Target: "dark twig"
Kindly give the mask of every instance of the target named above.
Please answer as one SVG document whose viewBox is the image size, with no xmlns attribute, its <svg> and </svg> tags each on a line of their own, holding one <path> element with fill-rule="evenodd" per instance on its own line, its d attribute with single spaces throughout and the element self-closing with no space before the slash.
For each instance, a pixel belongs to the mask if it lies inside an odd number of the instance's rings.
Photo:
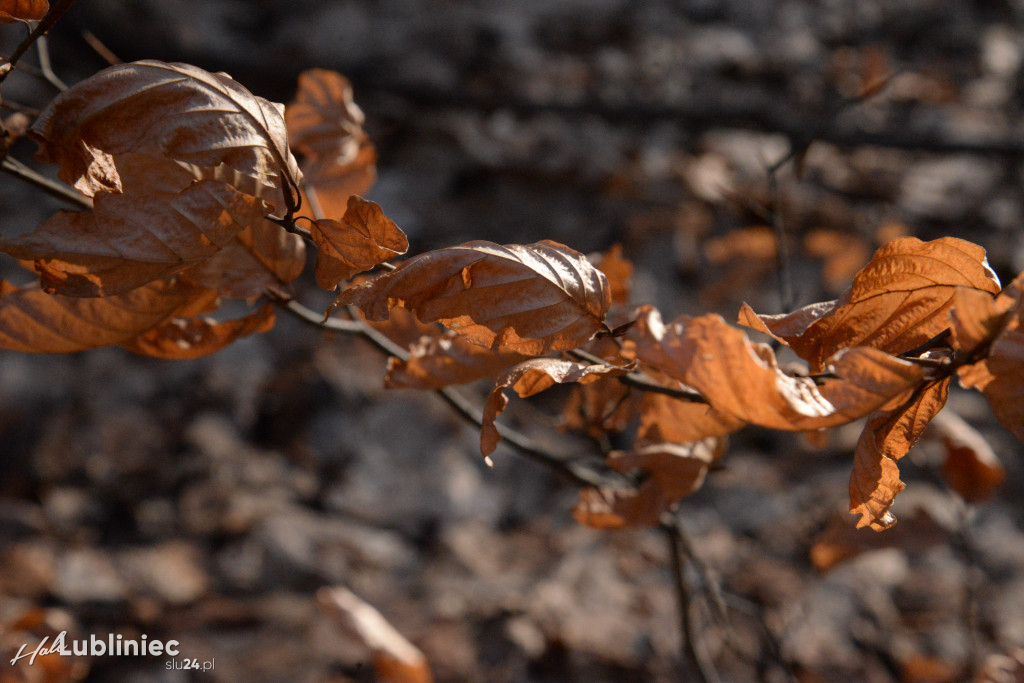
<svg viewBox="0 0 1024 683">
<path fill-rule="evenodd" d="M 662 384 L 642 373 L 636 371 L 617 377 L 619 381 L 628 386 L 653 393 L 658 393 L 685 400 L 698 403 L 707 403 L 706 398 L 695 390 L 668 386 Z M 573 349 L 567 353 L 575 359 L 599 365 L 607 365 L 605 360 L 595 355 L 581 349 Z"/>
<path fill-rule="evenodd" d="M 778 164 L 773 164 L 768 171 L 768 178 L 769 192 L 771 204 L 770 211 L 772 226 L 775 231 L 779 293 L 781 309 L 787 313 L 793 309 L 794 303 L 792 281 L 792 272 L 789 245 L 784 223 L 782 203 L 778 185 L 777 175 L 779 168 Z"/>
<path fill-rule="evenodd" d="M 596 461 L 555 453 L 526 436 L 503 426 L 501 432 L 505 442 L 522 454 L 549 467 L 570 479 L 585 485 L 625 489 L 634 485 L 630 478 L 615 471 Z M 350 320 L 327 318 L 296 301 L 278 301 L 288 311 L 300 319 L 323 329 L 359 335 L 373 344 L 383 352 L 403 360 L 408 360 L 409 353 L 371 326 L 353 316 Z M 482 413 L 476 406 L 458 391 L 449 386 L 434 391 L 462 417 L 477 427 L 482 424 Z"/>
<path fill-rule="evenodd" d="M 679 617 L 679 626 L 681 633 L 681 654 L 691 665 L 701 683 L 718 683 L 719 679 L 715 669 L 698 646 L 696 640 L 698 625 L 692 615 L 692 603 L 689 584 L 686 577 L 685 556 L 681 541 L 676 517 L 673 515 L 671 520 L 665 521 L 660 527 L 668 542 L 676 592 Z"/>
<path fill-rule="evenodd" d="M 14 51 L 0 66 L 0 83 L 4 80 L 27 50 L 42 36 L 50 30 L 70 7 L 74 4 L 75 0 L 58 0 L 50 9 L 45 16 L 22 42 L 16 47 Z"/>
<path fill-rule="evenodd" d="M 97 36 L 87 29 L 83 29 L 81 33 L 82 37 L 89 46 L 105 61 L 112 66 L 122 63 L 122 60 L 105 45 Z"/>
<path fill-rule="evenodd" d="M 42 190 L 50 195 L 86 210 L 91 210 L 93 206 L 92 200 L 64 184 L 45 177 L 11 157 L 5 157 L 2 162 L 2 171 L 7 173 Z"/>
</svg>

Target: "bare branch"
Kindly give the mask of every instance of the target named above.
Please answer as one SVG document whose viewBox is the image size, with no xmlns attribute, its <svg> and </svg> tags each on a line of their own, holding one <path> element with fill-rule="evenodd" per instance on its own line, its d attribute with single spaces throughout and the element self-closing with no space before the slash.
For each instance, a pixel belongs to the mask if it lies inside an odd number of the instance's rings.
<svg viewBox="0 0 1024 683">
<path fill-rule="evenodd" d="M 15 50 L 0 66 L 0 83 L 4 80 L 27 50 L 41 37 L 45 35 L 57 22 L 70 7 L 74 4 L 75 0 L 59 0 L 50 9 L 46 15 L 36 26 L 28 36 L 17 46 Z"/>
<path fill-rule="evenodd" d="M 48 194 L 85 210 L 90 210 L 94 207 L 91 199 L 77 192 L 71 187 L 45 177 L 13 158 L 7 157 L 2 160 L 2 170 L 7 173 L 42 190 Z"/>
</svg>

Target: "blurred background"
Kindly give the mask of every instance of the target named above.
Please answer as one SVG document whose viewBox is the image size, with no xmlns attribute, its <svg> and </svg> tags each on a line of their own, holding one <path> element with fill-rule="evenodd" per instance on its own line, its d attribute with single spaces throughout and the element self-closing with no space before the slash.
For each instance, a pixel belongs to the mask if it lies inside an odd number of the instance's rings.
<svg viewBox="0 0 1024 683">
<path fill-rule="evenodd" d="M 983 246 L 1004 283 L 1024 268 L 1024 3 L 1018 0 L 975 2 L 665 0 L 380 1 L 82 0 L 61 21 L 49 40 L 55 71 L 71 84 L 107 65 L 82 36 L 89 31 L 122 60 L 161 59 L 227 72 L 257 95 L 288 103 L 302 69 L 328 67 L 348 76 L 379 154 L 378 182 L 368 195 L 411 236 L 410 254 L 473 239 L 523 243 L 547 238 L 593 253 L 619 243 L 634 265 L 633 300 L 658 305 L 665 318 L 716 311 L 731 321 L 744 300 L 761 313 L 837 297 L 879 244 L 901 235 L 966 238 Z M 656 532 L 599 532 L 572 522 L 576 488 L 502 447 L 491 470 L 480 463 L 477 434 L 432 395 L 381 389 L 385 358 L 358 340 L 325 334 L 281 316 L 274 330 L 197 361 L 162 363 L 110 348 L 66 357 L 0 353 L 0 648 L 13 650 L 48 629 L 180 640 L 183 655 L 216 662 L 215 671 L 192 678 L 154 658 L 74 658 L 46 676 L 94 681 L 375 680 L 366 652 L 315 607 L 316 588 L 343 583 L 376 608 L 426 655 L 437 681 L 694 680 L 681 654 L 668 548 Z M 846 487 L 859 425 L 837 430 L 822 448 L 796 436 L 749 429 L 736 436 L 720 470 L 681 509 L 698 557 L 721 581 L 732 628 L 716 623 L 700 593 L 693 600 L 699 642 L 722 681 L 957 681 L 1024 668 L 1024 471 L 1021 446 L 994 421 L 982 396 L 954 390 L 948 408 L 980 431 L 1008 472 L 1001 491 L 984 503 L 966 503 L 941 477 L 942 437 L 927 437 L 900 465 L 907 489 L 896 502 L 897 527 L 884 534 L 853 532 Z M 0 181 L 3 234 L 25 233 L 64 205 L 7 176 Z M 514 406 L 509 418 L 532 435 L 584 450 L 593 444 L 557 432 L 559 417 L 547 399 Z M 54 91 L 17 72 L 3 86 L 4 100 L 41 109 Z M 773 223 L 785 227 L 792 261 L 792 302 L 780 288 Z M 25 35 L 22 26 L 4 25 L 0 44 L 5 55 Z M 300 297 L 319 309 L 330 299 L 304 279 Z M 41 680 L 3 664 L 0 681 Z M 29 163 L 35 145 L 23 139 L 11 153 Z M 26 280 L 9 262 L 3 274 Z"/>
</svg>

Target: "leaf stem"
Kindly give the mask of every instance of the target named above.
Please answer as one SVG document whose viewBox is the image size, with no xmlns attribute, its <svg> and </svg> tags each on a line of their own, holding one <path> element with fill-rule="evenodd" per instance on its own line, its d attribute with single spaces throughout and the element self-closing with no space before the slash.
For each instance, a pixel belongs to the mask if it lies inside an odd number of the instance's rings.
<svg viewBox="0 0 1024 683">
<path fill-rule="evenodd" d="M 31 32 L 16 48 L 13 53 L 0 64 L 0 82 L 2 82 L 13 69 L 17 62 L 36 41 L 50 30 L 70 7 L 74 4 L 75 0 L 58 0 Z"/>
</svg>

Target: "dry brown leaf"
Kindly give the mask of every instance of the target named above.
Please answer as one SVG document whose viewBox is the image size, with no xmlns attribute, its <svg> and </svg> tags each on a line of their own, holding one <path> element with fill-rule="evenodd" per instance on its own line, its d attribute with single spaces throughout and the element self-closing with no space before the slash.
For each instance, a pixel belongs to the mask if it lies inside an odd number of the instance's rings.
<svg viewBox="0 0 1024 683">
<path fill-rule="evenodd" d="M 501 245 L 479 241 L 425 253 L 404 262 L 397 269 L 341 293 L 332 306 L 355 304 L 371 320 L 386 320 L 391 308 L 400 305 L 414 311 L 423 322 L 439 321 L 476 344 L 533 355 L 553 350 L 567 350 L 582 344 L 603 328 L 603 319 L 610 305 L 610 294 L 606 278 L 580 254 L 560 244 L 547 240 L 529 245 Z"/>
<path fill-rule="evenodd" d="M 857 524 L 858 528 L 870 525 L 873 530 L 880 531 L 892 526 L 897 521 L 890 511 L 896 496 L 906 486 L 899 478 L 897 461 L 905 455 L 916 442 L 927 425 L 944 406 L 948 395 L 950 380 L 946 379 L 929 386 L 906 407 L 875 415 L 866 424 L 856 448 L 850 482 L 850 512 L 861 516 Z"/>
<path fill-rule="evenodd" d="M 819 387 L 812 378 L 789 376 L 780 370 L 770 346 L 751 343 L 742 331 L 728 325 L 718 315 L 706 315 L 666 327 L 661 342 L 663 357 L 647 354 L 648 359 L 662 364 L 659 369 L 699 391 L 715 409 L 747 422 L 777 429 L 802 431 L 843 424 L 905 399 L 924 375 L 916 365 L 875 349 L 863 347 L 850 349 L 834 358 L 828 369 L 837 379 L 825 379 Z"/>
<path fill-rule="evenodd" d="M 950 315 L 951 343 L 954 349 L 969 353 L 994 339 L 1008 323 L 1008 313 L 1016 303 L 1013 297 L 1007 296 L 992 297 L 989 293 L 977 290 L 960 288 L 954 293 Z"/>
<path fill-rule="evenodd" d="M 0 348 L 32 353 L 65 353 L 123 343 L 173 318 L 198 315 L 216 301 L 216 293 L 172 281 L 158 281 L 121 295 L 98 298 L 81 298 L 50 295 L 34 287 L 19 289 L 6 283 L 0 288 Z"/>
<path fill-rule="evenodd" d="M 988 357 L 976 363 L 958 369 L 959 381 L 963 387 L 976 389 L 983 392 L 988 400 L 993 412 L 1002 425 L 1019 439 L 1024 441 L 1024 327 L 1024 308 L 1018 299 L 1017 308 L 1009 322 L 993 343 Z"/>
<path fill-rule="evenodd" d="M 742 420 L 717 410 L 708 405 L 676 398 L 652 392 L 644 395 L 640 407 L 640 421 L 636 439 L 637 443 L 669 443 L 684 444 L 715 436 L 722 436 L 742 428 L 746 423 Z"/>
<path fill-rule="evenodd" d="M 49 9 L 49 4 L 47 0 L 0 0 L 0 23 L 10 23 L 16 21 L 37 21 L 45 17 Z"/>
<path fill-rule="evenodd" d="M 168 202 L 152 196 L 101 193 L 95 196 L 95 209 L 90 212 L 61 211 L 27 235 L 0 243 L 0 250 L 16 258 L 35 260 L 43 285 L 48 291 L 71 296 L 106 296 L 123 293 L 152 281 L 165 278 L 190 267 L 213 255 L 243 229 L 262 219 L 266 212 L 266 204 L 219 181 L 201 181 L 188 186 Z"/>
<path fill-rule="evenodd" d="M 636 412 L 638 402 L 635 392 L 616 379 L 602 378 L 589 384 L 573 386 L 562 410 L 562 426 L 566 429 L 584 432 L 594 438 L 599 438 L 610 433 L 620 432 L 626 429 Z"/>
<path fill-rule="evenodd" d="M 698 490 L 703 483 L 709 465 L 720 457 L 724 451 L 726 440 L 719 438 L 711 438 L 689 444 L 652 444 L 640 447 L 628 452 L 612 452 L 608 458 L 608 464 L 619 471 L 626 473 L 641 471 L 648 475 L 635 490 L 620 490 L 590 487 L 581 491 L 573 512 L 575 520 L 584 525 L 602 529 L 625 528 L 649 528 L 659 524 L 664 513 L 674 508 L 678 501 Z"/>
<path fill-rule="evenodd" d="M 899 524 L 885 534 L 879 534 L 857 527 L 848 515 L 837 515 L 833 517 L 823 531 L 815 538 L 809 553 L 812 564 L 820 571 L 824 572 L 845 561 L 865 552 L 886 548 L 899 548 L 905 551 L 923 551 L 933 547 L 948 544 L 950 533 L 923 509 L 918 508 L 909 516 L 901 520 Z"/>
<path fill-rule="evenodd" d="M 340 221 L 325 219 L 315 221 L 311 229 L 313 240 L 317 248 L 317 258 L 315 270 L 316 283 L 323 289 L 332 290 L 342 281 L 406 252 L 409 245 L 405 233 L 392 221 L 386 217 L 378 204 L 354 195 L 349 197 L 345 213 Z"/>
<path fill-rule="evenodd" d="M 303 171 L 306 178 L 303 188 L 304 205 L 300 214 L 315 219 L 334 216 L 342 216 L 347 208 L 348 199 L 354 195 L 365 195 L 375 183 L 377 177 L 376 170 L 377 153 L 370 142 L 363 142 L 354 158 L 350 162 L 342 163 L 327 161 L 314 163 L 308 162 L 303 165 Z"/>
<path fill-rule="evenodd" d="M 293 147 L 307 158 L 302 168 L 306 178 L 305 204 L 311 208 L 307 215 L 315 219 L 340 217 L 346 212 L 349 196 L 365 194 L 376 179 L 376 153 L 363 131 L 364 115 L 353 100 L 351 84 L 341 74 L 323 69 L 311 69 L 299 75 L 296 99 L 286 108 L 286 120 Z"/>
<path fill-rule="evenodd" d="M 608 488 L 588 487 L 580 490 L 577 502 L 573 510 L 573 517 L 580 524 L 594 528 L 602 529 L 647 528 L 657 526 L 665 509 L 663 500 L 659 494 L 658 484 L 652 479 L 646 479 L 634 490 L 616 490 Z"/>
<path fill-rule="evenodd" d="M 283 286 L 295 280 L 302 273 L 306 260 L 305 244 L 301 237 L 286 231 L 280 226 L 266 219 L 262 219 L 244 229 L 216 253 L 209 258 L 183 272 L 181 277 L 201 286 L 215 289 L 221 296 L 239 298 L 251 298 L 270 291 L 284 296 Z"/>
<path fill-rule="evenodd" d="M 283 215 L 298 201 L 295 192 L 302 175 L 289 148 L 282 106 L 257 97 L 223 73 L 213 74 L 188 64 L 171 64 L 150 60 L 112 66 L 79 83 L 54 98 L 35 123 L 30 134 L 40 145 L 39 160 L 60 165 L 59 177 L 89 197 L 99 192 L 122 192 L 122 180 L 117 169 L 117 156 L 129 153 L 186 164 L 192 169 L 210 169 L 211 174 L 237 173 L 249 180 L 249 188 L 231 183 L 243 190 L 258 186 L 271 186 L 272 192 L 263 194 L 278 215 Z"/>
<path fill-rule="evenodd" d="M 320 588 L 316 596 L 320 607 L 331 619 L 340 632 L 372 652 L 375 672 L 378 680 L 387 683 L 431 683 L 433 679 L 426 657 L 374 608 L 345 587 Z"/>
<path fill-rule="evenodd" d="M 266 304 L 259 309 L 239 319 L 216 321 L 205 317 L 175 318 L 149 330 L 134 339 L 119 344 L 123 348 L 140 355 L 177 360 L 197 358 L 212 353 L 245 336 L 268 331 L 273 327 L 275 318 L 274 304 Z"/>
<path fill-rule="evenodd" d="M 351 159 L 357 151 L 359 139 L 363 136 L 364 114 L 354 102 L 351 84 L 345 77 L 336 72 L 324 69 L 311 69 L 301 73 L 298 78 L 298 88 L 294 101 L 288 104 L 285 115 L 289 138 L 294 149 L 306 156 L 321 159 L 341 159 L 342 163 Z"/>
<path fill-rule="evenodd" d="M 506 368 L 530 358 L 522 354 L 505 351 L 496 351 L 471 343 L 451 332 L 437 330 L 437 334 L 422 337 L 411 345 L 409 358 L 406 362 L 392 356 L 388 361 L 385 388 L 398 388 L 432 390 L 455 384 L 464 384 L 488 377 L 493 377 Z"/>
<path fill-rule="evenodd" d="M 611 304 L 626 304 L 630 299 L 631 283 L 634 267 L 630 261 L 622 256 L 622 245 L 617 243 L 604 252 L 596 266 L 604 273 L 608 281 L 611 294 Z"/>
<path fill-rule="evenodd" d="M 881 247 L 868 264 L 857 274 L 851 287 L 838 301 L 814 304 L 784 316 L 756 316 L 764 326 L 757 325 L 748 306 L 741 314 L 741 322 L 757 329 L 766 328 L 790 345 L 798 355 L 809 363 L 813 372 L 823 370 L 827 359 L 841 349 L 856 346 L 870 346 L 895 354 L 917 347 L 949 327 L 948 316 L 957 287 L 965 287 L 995 294 L 1000 291 L 999 281 L 986 262 L 984 249 L 967 241 L 947 237 L 925 243 L 915 238 L 900 238 Z"/>
<path fill-rule="evenodd" d="M 991 499 L 1005 481 L 1006 473 L 1000 461 L 984 436 L 956 414 L 948 410 L 940 413 L 932 421 L 929 433 L 938 437 L 944 446 L 945 458 L 942 467 L 943 475 L 950 487 L 968 502 L 983 502 Z"/>
<path fill-rule="evenodd" d="M 412 312 L 400 307 L 392 308 L 388 320 L 380 321 L 370 321 L 362 317 L 369 325 L 403 348 L 407 349 L 424 337 L 438 337 L 443 335 L 445 328 L 437 323 L 421 323 Z M 358 309 L 353 309 L 357 317 L 362 316 Z"/>
<path fill-rule="evenodd" d="M 493 452 L 501 438 L 494 424 L 496 417 L 502 413 L 508 404 L 508 399 L 503 390 L 511 387 L 519 396 L 524 398 L 542 392 L 557 383 L 579 383 L 584 384 L 595 381 L 602 376 L 615 376 L 625 374 L 629 369 L 605 365 L 590 365 L 550 358 L 532 358 L 508 369 L 496 379 L 494 387 L 485 402 L 481 427 L 481 452 L 486 457 Z"/>
</svg>

